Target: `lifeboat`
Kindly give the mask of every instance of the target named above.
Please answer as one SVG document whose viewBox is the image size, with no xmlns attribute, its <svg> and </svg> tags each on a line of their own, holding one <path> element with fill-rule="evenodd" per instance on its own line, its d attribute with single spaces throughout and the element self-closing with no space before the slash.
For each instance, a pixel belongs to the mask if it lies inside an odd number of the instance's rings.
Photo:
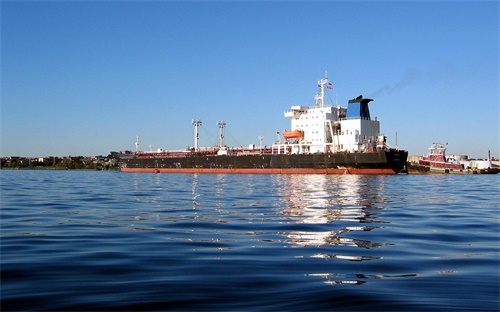
<svg viewBox="0 0 500 312">
<path fill-rule="evenodd" d="M 298 130 L 295 130 L 291 131 L 284 131 L 283 135 L 285 139 L 300 138 L 302 135 L 302 131 Z"/>
</svg>

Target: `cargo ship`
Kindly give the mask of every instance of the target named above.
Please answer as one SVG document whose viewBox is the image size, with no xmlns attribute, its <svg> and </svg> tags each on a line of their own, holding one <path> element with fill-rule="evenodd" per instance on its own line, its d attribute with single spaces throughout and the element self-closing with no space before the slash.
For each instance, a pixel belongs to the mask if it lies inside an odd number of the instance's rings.
<svg viewBox="0 0 500 312">
<path fill-rule="evenodd" d="M 223 143 L 225 122 L 217 121 L 219 145 L 211 147 L 198 147 L 198 128 L 203 122 L 198 119 L 193 119 L 194 133 L 194 146 L 184 150 L 172 151 L 159 150 L 155 151 L 139 151 L 140 140 L 136 137 L 136 151 L 120 155 L 120 167 L 122 172 L 181 173 L 268 174 L 397 174 L 405 170 L 408 152 L 397 148 L 391 148 L 387 143 L 387 137 L 380 133 L 380 122 L 376 117 L 372 119 L 370 115 L 369 103 L 374 100 L 360 96 L 348 101 L 347 107 L 325 105 L 325 98 L 328 91 L 333 89 L 326 71 L 324 77 L 319 80 L 314 106 L 293 106 L 284 112 L 284 117 L 291 120 L 290 130 L 286 130 L 281 133 L 277 131 L 278 140 L 269 147 L 262 147 L 262 137 L 260 137 L 260 146 L 251 145 L 247 148 L 230 148 Z"/>
</svg>

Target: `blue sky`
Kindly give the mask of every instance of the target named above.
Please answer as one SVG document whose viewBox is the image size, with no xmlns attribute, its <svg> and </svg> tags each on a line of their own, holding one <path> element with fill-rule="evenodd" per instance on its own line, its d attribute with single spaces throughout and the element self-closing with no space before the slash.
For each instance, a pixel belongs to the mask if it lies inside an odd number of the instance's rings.
<svg viewBox="0 0 500 312">
<path fill-rule="evenodd" d="M 373 98 L 370 115 L 379 117 L 382 132 L 388 135 L 388 143 L 394 146 L 397 131 L 399 148 L 406 149 L 413 155 L 424 155 L 432 142 L 448 142 L 448 153 L 485 157 L 490 149 L 493 157 L 499 157 L 499 3 L 494 1 L 138 1 L 50 1 L 1 1 L 1 156 L 106 155 L 111 151 L 134 150 L 135 135 L 140 136 L 142 150 L 162 148 L 169 150 L 181 149 L 194 144 L 192 118 L 201 119 L 200 146 L 217 145 L 217 120 L 226 121 L 225 144 L 233 146 L 259 145 L 258 136 L 264 136 L 263 145 L 271 145 L 276 138 L 276 132 L 290 127 L 290 121 L 282 113 L 292 105 L 313 105 L 318 82 L 326 69 L 335 89 L 329 93 L 329 101 L 345 106 L 348 100 L 361 94 Z"/>
</svg>

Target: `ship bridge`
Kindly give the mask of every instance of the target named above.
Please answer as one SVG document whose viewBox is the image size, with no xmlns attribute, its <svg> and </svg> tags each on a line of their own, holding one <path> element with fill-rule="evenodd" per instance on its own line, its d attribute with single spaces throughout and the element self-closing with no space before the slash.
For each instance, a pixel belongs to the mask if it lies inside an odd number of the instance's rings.
<svg viewBox="0 0 500 312">
<path fill-rule="evenodd" d="M 348 108 L 337 106 L 338 107 L 325 106 L 325 89 L 333 89 L 325 71 L 325 77 L 318 81 L 319 90 L 315 97 L 316 103 L 314 107 L 303 106 L 299 105 L 293 106 L 285 112 L 284 116 L 291 119 L 291 129 L 283 131 L 284 142 L 279 139 L 272 147 L 273 153 L 299 154 L 308 153 L 349 152 L 359 152 L 373 150 L 377 148 L 385 148 L 385 137 L 380 135 L 380 124 L 376 117 L 373 121 L 370 116 L 369 103 L 374 100 L 360 96 L 348 101 Z"/>
</svg>

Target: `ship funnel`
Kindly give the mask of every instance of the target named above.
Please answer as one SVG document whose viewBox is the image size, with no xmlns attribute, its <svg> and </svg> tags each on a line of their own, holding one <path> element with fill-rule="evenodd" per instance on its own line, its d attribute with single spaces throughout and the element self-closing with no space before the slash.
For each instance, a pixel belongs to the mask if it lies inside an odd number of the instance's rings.
<svg viewBox="0 0 500 312">
<path fill-rule="evenodd" d="M 348 101 L 348 106 L 346 115 L 347 119 L 365 119 L 370 120 L 370 113 L 368 103 L 374 100 L 372 99 L 364 98 L 360 95 L 354 99 Z"/>
</svg>

